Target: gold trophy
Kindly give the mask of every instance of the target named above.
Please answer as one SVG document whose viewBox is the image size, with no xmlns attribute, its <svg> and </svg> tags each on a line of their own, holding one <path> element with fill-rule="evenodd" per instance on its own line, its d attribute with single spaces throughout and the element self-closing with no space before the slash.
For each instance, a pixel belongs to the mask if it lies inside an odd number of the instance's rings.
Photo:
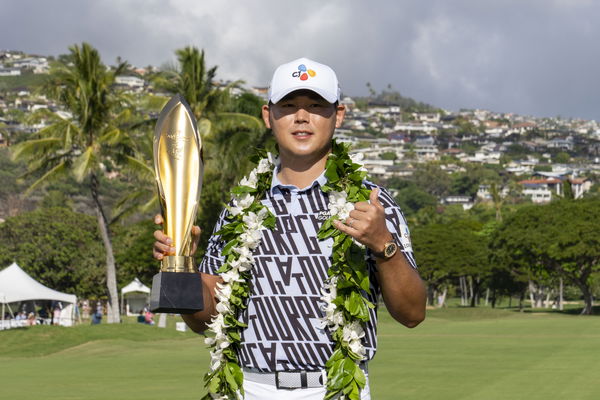
<svg viewBox="0 0 600 400">
<path fill-rule="evenodd" d="M 173 240 L 174 254 L 165 255 L 161 263 L 161 270 L 153 279 L 150 307 L 153 312 L 179 313 L 183 314 L 192 313 L 203 309 L 202 284 L 200 275 L 197 271 L 192 254 L 192 231 L 197 211 L 201 191 L 203 172 L 202 145 L 193 113 L 190 107 L 182 96 L 174 95 L 161 111 L 156 125 L 154 139 L 154 164 L 156 180 L 163 221 L 164 233 Z"/>
</svg>

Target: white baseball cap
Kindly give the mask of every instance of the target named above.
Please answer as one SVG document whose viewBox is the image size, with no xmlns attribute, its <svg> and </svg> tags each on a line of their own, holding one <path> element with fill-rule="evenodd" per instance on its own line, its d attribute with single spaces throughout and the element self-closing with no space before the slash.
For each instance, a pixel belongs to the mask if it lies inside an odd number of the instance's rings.
<svg viewBox="0 0 600 400">
<path fill-rule="evenodd" d="M 279 66 L 275 71 L 272 78 L 268 93 L 269 102 L 276 103 L 288 94 L 294 91 L 304 89 L 314 91 L 330 103 L 334 103 L 340 101 L 340 89 L 337 77 L 334 71 L 328 66 L 306 58 L 301 58 Z"/>
</svg>

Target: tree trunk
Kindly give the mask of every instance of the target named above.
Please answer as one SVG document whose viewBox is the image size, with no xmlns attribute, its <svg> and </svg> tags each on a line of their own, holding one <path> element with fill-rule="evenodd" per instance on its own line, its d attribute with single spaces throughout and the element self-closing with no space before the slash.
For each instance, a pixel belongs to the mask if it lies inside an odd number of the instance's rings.
<svg viewBox="0 0 600 400">
<path fill-rule="evenodd" d="M 472 302 L 473 302 L 474 297 L 473 284 L 473 280 L 471 276 L 469 276 L 467 280 L 469 289 L 469 301 Z M 470 305 L 473 306 L 473 304 Z"/>
<path fill-rule="evenodd" d="M 489 302 L 490 293 L 490 289 L 488 287 L 486 290 L 485 302 L 485 306 L 488 306 Z"/>
<path fill-rule="evenodd" d="M 461 276 L 460 278 L 461 288 L 461 305 L 464 306 L 468 305 L 468 297 L 467 280 L 465 276 Z"/>
<path fill-rule="evenodd" d="M 519 302 L 519 311 L 522 312 L 523 310 L 523 303 L 525 296 L 525 291 L 523 290 L 520 295 Z"/>
<path fill-rule="evenodd" d="M 470 302 L 470 306 L 473 307 L 479 305 L 479 294 L 481 282 L 481 280 L 479 277 L 475 278 L 470 277 L 472 278 L 469 280 L 470 286 L 470 293 L 471 297 Z"/>
<path fill-rule="evenodd" d="M 447 287 L 444 287 L 442 294 L 438 297 L 438 308 L 442 308 L 445 304 L 445 300 L 447 295 L 447 291 L 448 291 Z"/>
<path fill-rule="evenodd" d="M 531 306 L 531 308 L 534 308 L 535 306 L 535 287 L 532 281 L 530 279 L 528 283 L 529 290 L 529 294 Z"/>
<path fill-rule="evenodd" d="M 106 283 L 109 297 L 107 311 L 107 323 L 120 323 L 119 303 L 116 278 L 116 269 L 114 256 L 107 219 L 104 212 L 99 197 L 98 188 L 99 182 L 94 173 L 91 177 L 91 190 L 97 216 L 98 224 L 105 249 L 106 259 Z"/>
<path fill-rule="evenodd" d="M 559 304 L 558 306 L 561 311 L 564 309 L 564 298 L 563 296 L 564 292 L 564 288 L 563 279 L 561 276 L 559 279 Z"/>
<path fill-rule="evenodd" d="M 588 284 L 579 280 L 576 281 L 576 282 L 580 289 L 583 295 L 585 304 L 583 309 L 581 315 L 593 315 L 593 296 Z"/>
<path fill-rule="evenodd" d="M 435 299 L 437 291 L 437 290 L 429 286 L 427 290 L 427 296 L 426 300 L 427 306 L 434 306 L 435 304 Z"/>
</svg>

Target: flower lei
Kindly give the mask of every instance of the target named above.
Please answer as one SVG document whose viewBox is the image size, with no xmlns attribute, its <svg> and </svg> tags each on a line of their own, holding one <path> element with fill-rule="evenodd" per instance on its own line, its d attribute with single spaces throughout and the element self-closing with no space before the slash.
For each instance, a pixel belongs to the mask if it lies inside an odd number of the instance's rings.
<svg viewBox="0 0 600 400">
<path fill-rule="evenodd" d="M 333 226 L 333 220 L 345 220 L 356 202 L 368 200 L 370 191 L 361 185 L 367 174 L 361 164 L 352 160 L 348 153 L 348 147 L 333 140 L 331 153 L 327 161 L 325 175 L 329 181 L 321 189 L 329 194 L 329 210 L 331 215 L 323 224 L 318 233 L 319 240 L 333 238 L 332 263 L 328 271 L 328 277 L 322 288 L 323 312 L 322 327 L 330 330 L 335 349 L 327 363 L 326 400 L 339 395 L 343 398 L 359 399 L 360 390 L 366 385 L 366 378 L 359 364 L 365 357 L 366 352 L 362 340 L 365 334 L 363 326 L 369 319 L 369 309 L 375 306 L 364 297 L 370 292 L 369 276 L 365 261 L 364 247 Z M 226 244 L 221 252 L 226 261 L 218 271 L 224 282 L 217 284 L 216 296 L 219 301 L 216 308 L 217 313 L 208 326 L 215 336 L 204 339 L 210 347 L 210 369 L 204 379 L 208 392 L 204 399 L 243 399 L 243 374 L 237 355 L 241 345 L 241 332 L 247 325 L 237 319 L 246 306 L 250 291 L 251 271 L 254 266 L 252 251 L 260 244 L 262 230 L 275 228 L 275 216 L 259 201 L 270 187 L 275 160 L 272 154 L 260 150 L 253 160 L 258 166 L 232 190 L 233 198 L 231 205 L 227 206 L 229 222 L 217 233 Z"/>
</svg>

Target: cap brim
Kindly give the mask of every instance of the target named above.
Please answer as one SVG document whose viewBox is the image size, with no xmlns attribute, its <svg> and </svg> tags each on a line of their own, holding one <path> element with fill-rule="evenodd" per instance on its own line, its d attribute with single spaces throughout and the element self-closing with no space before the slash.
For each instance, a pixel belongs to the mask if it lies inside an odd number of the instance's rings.
<svg viewBox="0 0 600 400">
<path fill-rule="evenodd" d="M 332 104 L 338 101 L 337 95 L 324 90 L 319 89 L 311 86 L 305 85 L 299 85 L 279 92 L 275 94 L 272 94 L 269 100 L 276 105 L 279 101 L 287 95 L 295 91 L 300 90 L 309 90 L 315 92 L 327 101 Z"/>
</svg>

